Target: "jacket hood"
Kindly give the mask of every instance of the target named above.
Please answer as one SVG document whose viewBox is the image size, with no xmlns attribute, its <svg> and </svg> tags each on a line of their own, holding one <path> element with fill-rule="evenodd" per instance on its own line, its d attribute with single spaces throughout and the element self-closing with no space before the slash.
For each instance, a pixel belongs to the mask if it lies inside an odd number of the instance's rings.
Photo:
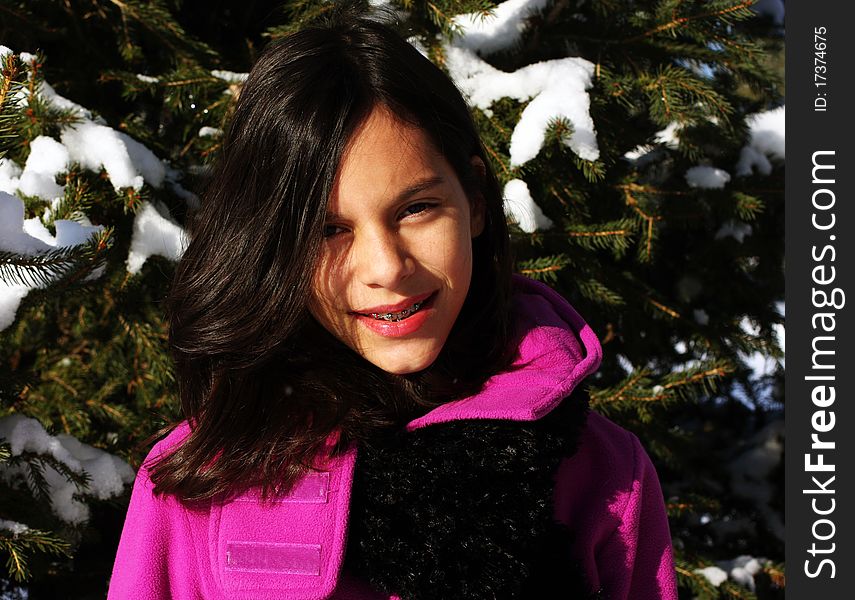
<svg viewBox="0 0 855 600">
<path fill-rule="evenodd" d="M 565 299 L 547 285 L 519 275 L 513 275 L 513 309 L 519 342 L 518 353 L 511 370 L 499 373 L 491 377 L 480 392 L 472 396 L 442 405 L 407 424 L 406 429 L 410 431 L 429 425 L 461 419 L 501 419 L 521 421 L 537 420 L 552 410 L 586 377 L 596 371 L 602 361 L 602 348 L 596 335 L 590 327 Z"/>
</svg>

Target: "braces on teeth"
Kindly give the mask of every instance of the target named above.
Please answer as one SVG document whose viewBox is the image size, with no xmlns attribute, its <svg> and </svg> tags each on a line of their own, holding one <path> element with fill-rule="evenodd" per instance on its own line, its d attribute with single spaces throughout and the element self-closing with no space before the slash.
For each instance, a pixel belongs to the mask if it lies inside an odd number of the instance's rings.
<svg viewBox="0 0 855 600">
<path fill-rule="evenodd" d="M 419 310 L 425 301 L 424 300 L 416 303 L 411 307 L 396 313 L 371 313 L 370 316 L 375 319 L 379 319 L 389 321 L 395 321 L 403 319 L 413 314 Z"/>
</svg>

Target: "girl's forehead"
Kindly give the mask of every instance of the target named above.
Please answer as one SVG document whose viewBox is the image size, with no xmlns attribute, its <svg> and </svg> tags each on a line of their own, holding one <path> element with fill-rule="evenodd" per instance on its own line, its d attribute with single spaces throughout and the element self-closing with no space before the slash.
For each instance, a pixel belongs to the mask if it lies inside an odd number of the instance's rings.
<svg viewBox="0 0 855 600">
<path fill-rule="evenodd" d="M 395 199 L 406 192 L 437 185 L 456 179 L 455 175 L 444 157 L 437 151 L 428 134 L 421 129 L 403 122 L 384 110 L 375 110 L 362 126 L 358 128 L 343 154 L 330 201 L 330 209 L 335 211 L 337 205 L 352 201 L 360 204 L 368 200 Z"/>
<path fill-rule="evenodd" d="M 421 128 L 403 120 L 394 115 L 389 108 L 381 107 L 376 107 L 371 112 L 356 129 L 348 142 L 344 154 L 344 159 L 353 154 L 373 154 L 391 157 L 407 152 L 411 152 L 419 155 L 427 154 L 439 154 L 427 132 Z"/>
</svg>

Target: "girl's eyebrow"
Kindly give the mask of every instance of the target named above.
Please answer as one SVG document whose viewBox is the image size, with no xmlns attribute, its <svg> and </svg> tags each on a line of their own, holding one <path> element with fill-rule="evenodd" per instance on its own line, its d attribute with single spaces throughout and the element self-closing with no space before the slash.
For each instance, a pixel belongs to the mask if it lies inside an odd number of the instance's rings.
<svg viewBox="0 0 855 600">
<path fill-rule="evenodd" d="M 396 196 L 395 201 L 398 202 L 404 201 L 410 197 L 435 186 L 442 185 L 445 181 L 441 176 L 434 176 L 432 177 L 428 177 L 418 180 L 404 189 Z"/>
<path fill-rule="evenodd" d="M 434 176 L 432 177 L 427 177 L 417 180 L 405 188 L 395 196 L 394 203 L 400 203 L 417 194 L 445 183 L 445 179 L 440 176 Z M 340 219 L 340 215 L 336 213 L 328 212 L 327 219 L 332 220 Z"/>
</svg>

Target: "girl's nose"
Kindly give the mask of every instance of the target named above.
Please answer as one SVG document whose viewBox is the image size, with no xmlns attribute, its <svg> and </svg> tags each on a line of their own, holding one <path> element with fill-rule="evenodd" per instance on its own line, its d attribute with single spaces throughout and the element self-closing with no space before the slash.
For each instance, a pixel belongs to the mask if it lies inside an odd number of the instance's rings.
<svg viewBox="0 0 855 600">
<path fill-rule="evenodd" d="M 354 249 L 356 262 L 358 266 L 358 276 L 362 283 L 371 287 L 395 288 L 403 280 L 413 273 L 415 269 L 415 261 L 411 253 L 407 248 L 397 231 L 385 229 L 381 231 L 376 231 L 369 235 L 364 235 L 362 239 L 358 240 Z"/>
</svg>

